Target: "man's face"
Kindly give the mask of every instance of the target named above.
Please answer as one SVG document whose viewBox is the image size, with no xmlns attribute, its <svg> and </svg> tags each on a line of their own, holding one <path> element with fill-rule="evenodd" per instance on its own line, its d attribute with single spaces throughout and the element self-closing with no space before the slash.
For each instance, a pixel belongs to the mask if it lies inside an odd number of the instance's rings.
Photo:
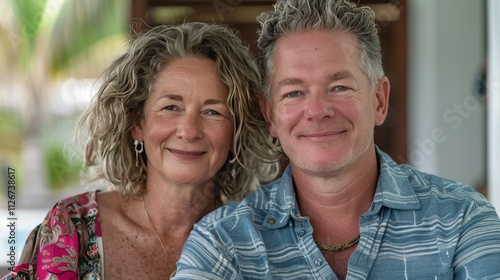
<svg viewBox="0 0 500 280">
<path fill-rule="evenodd" d="M 382 124 L 386 115 L 389 86 L 387 78 L 382 79 L 378 86 L 372 90 L 367 76 L 360 67 L 360 58 L 359 45 L 354 35 L 346 32 L 314 31 L 305 31 L 286 35 L 277 41 L 274 52 L 274 71 L 271 78 L 271 100 L 262 104 L 263 111 L 270 124 L 271 134 L 279 139 L 283 149 L 290 159 L 293 169 L 297 168 L 304 172 L 325 173 L 337 172 L 356 163 L 373 144 L 374 126 Z"/>
</svg>

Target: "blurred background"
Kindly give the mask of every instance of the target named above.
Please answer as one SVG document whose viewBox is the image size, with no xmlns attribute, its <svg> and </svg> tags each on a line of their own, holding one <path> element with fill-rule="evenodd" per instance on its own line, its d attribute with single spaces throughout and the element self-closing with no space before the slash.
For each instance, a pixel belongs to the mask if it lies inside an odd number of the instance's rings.
<svg viewBox="0 0 500 280">
<path fill-rule="evenodd" d="M 159 24 L 174 24 L 189 21 L 215 22 L 227 25 L 236 30 L 242 39 L 256 55 L 257 24 L 255 18 L 261 13 L 271 9 L 274 1 L 260 0 L 21 0 L 1 0 L 0 5 L 0 165 L 2 169 L 0 201 L 0 267 L 6 267 L 7 238 L 10 233 L 7 224 L 9 170 L 15 170 L 16 254 L 18 258 L 29 231 L 41 221 L 51 206 L 59 199 L 88 190 L 80 181 L 81 161 L 72 139 L 78 118 L 96 91 L 99 73 L 122 51 L 130 35 Z M 375 11 L 380 33 L 386 74 L 391 82 L 391 91 L 389 115 L 384 125 L 375 129 L 376 144 L 391 155 L 396 161 L 412 165 L 422 170 L 471 185 L 493 202 L 500 209 L 500 114 L 500 71 L 500 21 L 492 16 L 500 14 L 500 3 L 495 0 L 358 0 L 359 4 L 369 6 Z"/>
</svg>

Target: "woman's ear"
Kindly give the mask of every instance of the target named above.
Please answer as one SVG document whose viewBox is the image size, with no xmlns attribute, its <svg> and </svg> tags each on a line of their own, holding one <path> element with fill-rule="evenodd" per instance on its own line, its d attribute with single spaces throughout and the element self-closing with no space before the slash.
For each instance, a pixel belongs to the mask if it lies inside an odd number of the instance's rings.
<svg viewBox="0 0 500 280">
<path fill-rule="evenodd" d="M 277 137 L 277 135 L 274 128 L 274 121 L 272 111 L 272 107 L 269 100 L 261 93 L 259 96 L 259 104 L 261 109 L 262 115 L 263 113 L 264 118 L 268 124 L 270 133 L 273 137 Z"/>
<path fill-rule="evenodd" d="M 143 121 L 139 120 L 133 125 L 131 132 L 131 135 L 134 140 L 143 141 L 144 141 L 144 139 L 143 134 L 144 134 L 142 126 L 142 122 Z"/>
</svg>

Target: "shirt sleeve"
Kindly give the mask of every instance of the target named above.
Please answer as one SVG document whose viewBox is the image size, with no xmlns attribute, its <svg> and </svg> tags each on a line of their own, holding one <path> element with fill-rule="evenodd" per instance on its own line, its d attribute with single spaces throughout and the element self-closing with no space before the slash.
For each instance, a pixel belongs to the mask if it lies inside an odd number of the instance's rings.
<svg viewBox="0 0 500 280">
<path fill-rule="evenodd" d="M 78 279 L 78 249 L 79 247 L 78 236 L 73 223 L 65 208 L 59 203 L 50 210 L 43 222 L 34 229 L 29 235 L 25 244 L 18 264 L 6 275 L 2 278 L 3 280 L 24 279 Z"/>
<path fill-rule="evenodd" d="M 500 279 L 500 221 L 494 208 L 488 203 L 475 202 L 469 212 L 465 212 L 465 216 L 463 220 L 462 231 L 457 246 L 453 263 L 455 279 Z"/>
<path fill-rule="evenodd" d="M 215 280 L 224 279 L 232 279 L 230 280 L 244 279 L 238 275 L 238 271 L 234 263 L 234 258 L 230 258 L 231 254 L 227 253 L 228 248 L 215 239 L 213 234 L 201 226 L 195 225 L 195 226 L 184 246 L 181 257 L 177 263 L 177 271 L 172 279 L 177 280 L 186 279 L 211 279 Z"/>
<path fill-rule="evenodd" d="M 37 255 L 33 253 L 37 252 L 36 251 L 35 246 L 35 240 L 38 234 L 41 225 L 34 228 L 30 234 L 29 234 L 24 246 L 22 252 L 19 263 L 6 275 L 2 277 L 2 280 L 25 279 L 36 279 L 33 273 L 33 267 L 36 267 L 36 261 Z"/>
</svg>

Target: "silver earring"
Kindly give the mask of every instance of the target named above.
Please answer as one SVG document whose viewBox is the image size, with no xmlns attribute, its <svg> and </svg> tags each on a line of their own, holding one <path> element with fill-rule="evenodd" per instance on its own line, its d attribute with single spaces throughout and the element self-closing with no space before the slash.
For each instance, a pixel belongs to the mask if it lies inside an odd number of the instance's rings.
<svg viewBox="0 0 500 280">
<path fill-rule="evenodd" d="M 139 153 L 140 155 L 143 151 L 144 146 L 142 141 L 135 140 L 134 143 L 134 147 L 136 155 L 135 160 L 135 166 L 138 167 L 139 159 Z"/>
</svg>

